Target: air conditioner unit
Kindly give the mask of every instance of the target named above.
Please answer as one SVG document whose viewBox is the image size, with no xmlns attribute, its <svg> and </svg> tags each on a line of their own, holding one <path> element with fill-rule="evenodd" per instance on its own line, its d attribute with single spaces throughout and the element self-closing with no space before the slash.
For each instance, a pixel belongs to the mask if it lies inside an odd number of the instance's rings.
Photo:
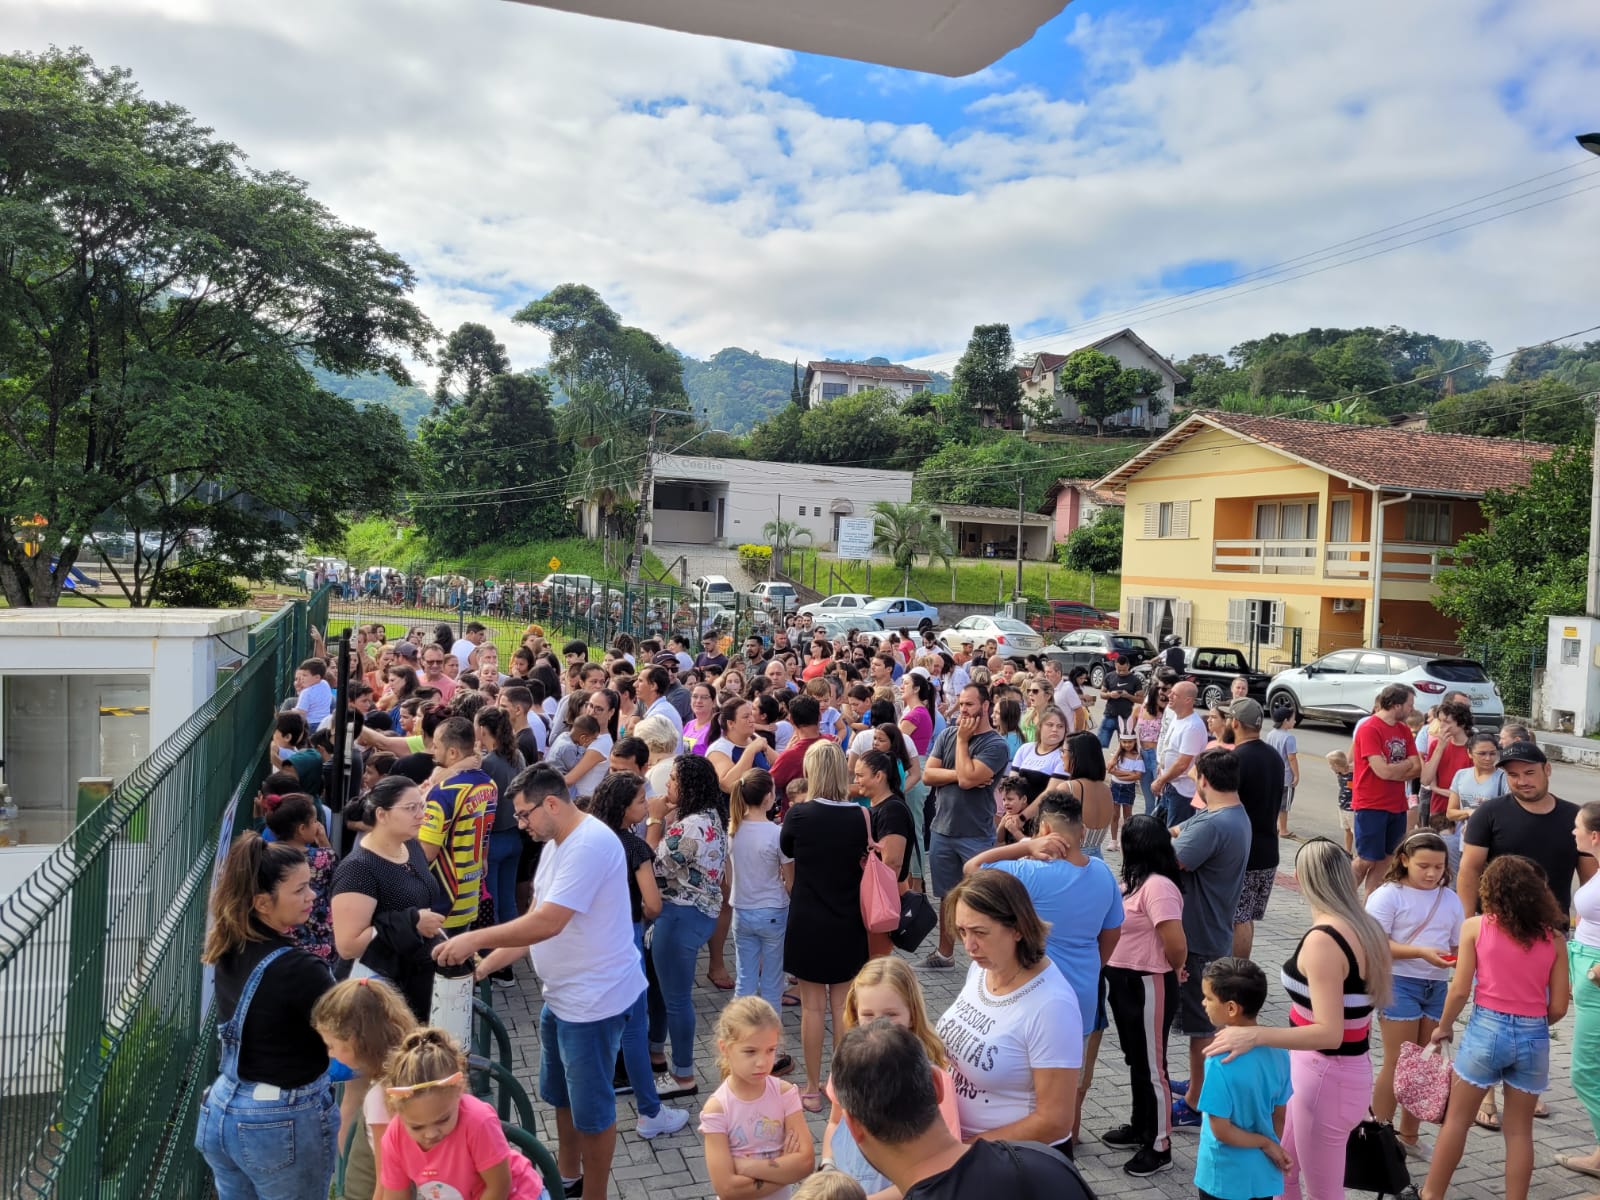
<svg viewBox="0 0 1600 1200">
<path fill-rule="evenodd" d="M 1332 603 L 1332 612 L 1337 613 L 1347 613 L 1360 611 L 1363 605 L 1363 601 L 1359 599 L 1343 598 L 1335 598 Z"/>
</svg>

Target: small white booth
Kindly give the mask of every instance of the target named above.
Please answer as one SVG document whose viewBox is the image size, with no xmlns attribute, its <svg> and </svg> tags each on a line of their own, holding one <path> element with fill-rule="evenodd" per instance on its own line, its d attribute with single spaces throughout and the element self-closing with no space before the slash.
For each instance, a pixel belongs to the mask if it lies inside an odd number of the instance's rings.
<svg viewBox="0 0 1600 1200">
<path fill-rule="evenodd" d="M 87 808 L 181 726 L 216 690 L 219 671 L 241 661 L 247 654 L 249 632 L 260 616 L 252 610 L 102 609 L 0 609 L 0 781 L 6 784 L 18 816 L 0 836 L 0 898 L 10 893 L 66 837 Z"/>
<path fill-rule="evenodd" d="M 1541 711 L 1536 715 L 1540 725 L 1548 729 L 1585 736 L 1600 729 L 1600 620 L 1592 616 L 1553 616 L 1549 618 Z"/>
</svg>

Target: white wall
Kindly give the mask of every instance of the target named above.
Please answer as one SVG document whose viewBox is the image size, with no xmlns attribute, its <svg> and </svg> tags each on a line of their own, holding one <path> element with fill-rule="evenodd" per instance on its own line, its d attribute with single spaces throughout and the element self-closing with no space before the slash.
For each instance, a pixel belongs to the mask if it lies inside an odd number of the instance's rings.
<svg viewBox="0 0 1600 1200">
<path fill-rule="evenodd" d="M 658 508 L 653 511 L 651 525 L 653 542 L 684 542 L 702 544 L 712 542 L 715 537 L 716 513 Z"/>
</svg>

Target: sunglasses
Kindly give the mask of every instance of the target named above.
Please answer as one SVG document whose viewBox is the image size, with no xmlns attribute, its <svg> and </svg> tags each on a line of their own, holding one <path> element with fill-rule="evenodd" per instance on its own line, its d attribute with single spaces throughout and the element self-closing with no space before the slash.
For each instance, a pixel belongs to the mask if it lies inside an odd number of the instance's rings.
<svg viewBox="0 0 1600 1200">
<path fill-rule="evenodd" d="M 461 1072 L 456 1072 L 445 1078 L 407 1086 L 385 1087 L 385 1094 L 390 1097 L 398 1099 L 410 1097 L 422 1091 L 437 1087 L 446 1087 L 458 1085 L 462 1082 L 463 1077 Z"/>
</svg>

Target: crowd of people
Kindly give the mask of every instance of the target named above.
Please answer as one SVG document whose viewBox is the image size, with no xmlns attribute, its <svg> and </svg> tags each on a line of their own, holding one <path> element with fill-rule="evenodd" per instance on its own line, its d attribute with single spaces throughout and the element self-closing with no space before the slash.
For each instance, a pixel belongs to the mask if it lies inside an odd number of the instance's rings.
<svg viewBox="0 0 1600 1200">
<path fill-rule="evenodd" d="M 1330 755 L 1346 842 L 1300 838 L 1287 827 L 1301 765 L 1291 722 L 1268 723 L 1240 679 L 1228 704 L 1202 713 L 1195 684 L 1163 664 L 1147 674 L 1120 660 L 1095 694 L 1083 672 L 900 631 L 834 641 L 793 626 L 731 645 L 721 638 L 555 643 L 535 624 L 505 653 L 474 623 L 389 638 L 382 625 L 354 630 L 345 696 L 352 749 L 344 794 L 332 795 L 336 663 L 309 659 L 275 725 L 258 831 L 241 834 L 222 867 L 205 959 L 216 967 L 224 1055 L 196 1136 L 224 1198 L 320 1195 L 343 1126 L 358 1125 L 345 1193 L 394 1199 L 433 1181 L 470 1195 L 536 1197 L 543 1186 L 465 1087 L 459 1048 L 437 1018 L 435 981 L 464 972 L 514 985 L 513 964 L 530 957 L 542 999 L 538 1095 L 555 1110 L 556 1156 L 567 1195 L 607 1195 L 621 1097 L 631 1097 L 643 1139 L 685 1130 L 692 1101 L 717 1197 L 955 1197 L 989 1185 L 1090 1196 L 1072 1162 L 1105 1028 L 1115 1024 L 1127 1086 L 1126 1122 L 1089 1134 L 1128 1155 L 1121 1169 L 1138 1179 L 1173 1169 L 1173 1131 L 1196 1130 L 1195 1187 L 1220 1200 L 1342 1196 L 1347 1139 L 1370 1108 L 1421 1156 L 1418 1123 L 1394 1099 L 1400 1048 L 1449 1038 L 1469 998 L 1451 1103 L 1421 1195 L 1442 1198 L 1472 1121 L 1504 1129 L 1507 1196 L 1526 1196 L 1537 1095 L 1547 1087 L 1548 1026 L 1567 1011 L 1570 978 L 1600 978 L 1600 884 L 1592 888 L 1600 815 L 1549 796 L 1549 765 L 1526 729 L 1480 736 L 1456 695 L 1420 719 L 1411 688 L 1386 687 L 1345 753 Z M 1278 971 L 1290 1024 L 1259 1025 L 1268 978 L 1251 957 L 1288 842 L 1311 926 Z M 1595 1118 L 1596 1148 L 1563 1164 L 1600 1176 L 1600 1000 L 1578 986 L 1574 1087 Z M 713 1031 L 723 1083 L 700 1102 L 700 965 L 712 986 L 732 994 Z M 968 964 L 957 998 L 932 1014 L 917 973 L 953 970 L 959 942 Z M 784 1054 L 781 1012 L 799 1008 L 800 1044 Z M 287 1166 L 260 1166 L 268 1126 Z M 1384 1068 L 1375 1077 L 1368 1044 L 1376 1013 Z M 1559 946 L 1574 901 L 1580 920 L 1570 946 Z M 1175 1024 L 1187 1077 L 1168 1059 Z M 828 1113 L 819 1147 L 805 1116 Z"/>
</svg>

